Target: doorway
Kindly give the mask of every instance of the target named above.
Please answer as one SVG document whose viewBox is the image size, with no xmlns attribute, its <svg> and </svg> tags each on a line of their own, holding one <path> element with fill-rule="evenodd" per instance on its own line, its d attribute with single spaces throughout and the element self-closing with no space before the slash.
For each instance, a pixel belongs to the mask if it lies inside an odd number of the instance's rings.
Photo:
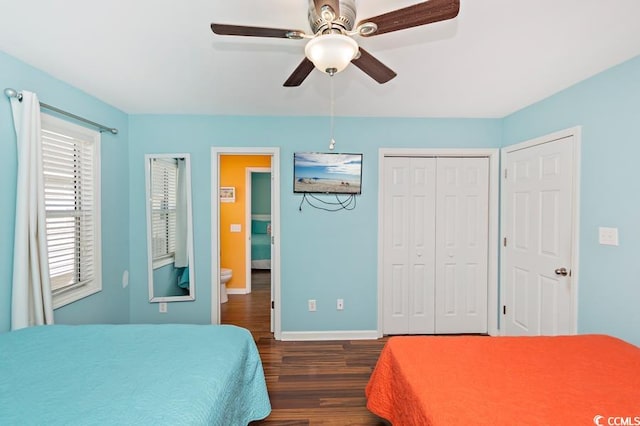
<svg viewBox="0 0 640 426">
<path fill-rule="evenodd" d="M 212 147 L 211 162 L 212 177 L 211 228 L 212 238 L 211 261 L 212 265 L 211 322 L 215 324 L 221 324 L 220 292 L 221 244 L 221 206 L 220 199 L 222 182 L 221 177 L 221 159 L 226 156 L 269 156 L 271 165 L 269 170 L 271 174 L 271 216 L 269 225 L 271 256 L 271 272 L 269 276 L 269 291 L 272 304 L 266 308 L 269 309 L 270 327 L 274 334 L 275 339 L 280 340 L 280 275 L 279 271 L 280 263 L 280 240 L 279 236 L 280 222 L 280 184 L 279 173 L 280 165 L 279 148 L 236 148 Z M 243 208 L 242 217 L 238 223 L 226 224 L 224 230 L 228 225 L 230 232 L 237 232 L 235 236 L 243 239 L 243 258 L 246 245 L 250 245 L 250 227 L 246 226 L 245 212 Z M 243 277 L 250 274 L 250 269 L 247 273 L 246 264 L 243 260 L 242 266 L 238 268 L 238 274 Z M 242 194 L 234 189 L 232 192 L 239 197 L 246 197 L 244 189 Z M 242 169 L 242 186 L 244 187 L 245 170 Z M 223 193 L 230 192 L 226 188 Z M 246 292 L 246 287 L 241 292 Z"/>
<path fill-rule="evenodd" d="M 575 334 L 577 330 L 577 253 L 579 232 L 578 217 L 580 128 L 574 128 L 504 148 L 502 152 L 503 181 L 502 198 L 502 241 L 501 248 L 502 270 L 502 333 L 506 335 L 544 335 Z"/>
</svg>

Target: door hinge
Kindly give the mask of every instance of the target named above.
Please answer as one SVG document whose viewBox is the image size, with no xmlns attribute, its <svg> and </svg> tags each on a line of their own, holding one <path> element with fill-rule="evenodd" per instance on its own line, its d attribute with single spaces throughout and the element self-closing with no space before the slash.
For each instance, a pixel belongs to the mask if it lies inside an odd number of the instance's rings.
<svg viewBox="0 0 640 426">
<path fill-rule="evenodd" d="M 509 170 L 505 168 L 504 171 L 504 179 L 507 179 L 508 171 Z"/>
<path fill-rule="evenodd" d="M 274 309 L 275 308 L 274 301 L 271 301 L 271 309 Z"/>
<path fill-rule="evenodd" d="M 506 305 L 503 305 L 503 315 L 506 315 Z"/>
<path fill-rule="evenodd" d="M 506 247 L 507 245 L 507 239 L 505 236 L 503 239 L 503 246 Z"/>
</svg>

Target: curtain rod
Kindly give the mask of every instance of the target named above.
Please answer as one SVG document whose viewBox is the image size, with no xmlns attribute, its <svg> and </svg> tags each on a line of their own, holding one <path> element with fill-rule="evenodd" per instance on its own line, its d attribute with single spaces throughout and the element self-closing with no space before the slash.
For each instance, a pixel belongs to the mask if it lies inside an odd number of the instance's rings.
<svg viewBox="0 0 640 426">
<path fill-rule="evenodd" d="M 58 113 L 98 128 L 100 132 L 109 132 L 113 134 L 118 134 L 118 129 L 105 126 L 84 118 L 60 109 L 42 102 L 40 102 L 40 107 Z M 10 88 L 6 88 L 3 93 L 9 98 L 17 98 L 21 103 L 22 99 L 22 93 L 18 92 L 14 89 Z"/>
</svg>

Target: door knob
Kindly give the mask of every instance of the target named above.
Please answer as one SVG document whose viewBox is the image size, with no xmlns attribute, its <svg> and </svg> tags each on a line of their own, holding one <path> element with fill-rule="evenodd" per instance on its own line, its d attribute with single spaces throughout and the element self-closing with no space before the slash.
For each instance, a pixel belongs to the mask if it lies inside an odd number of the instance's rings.
<svg viewBox="0 0 640 426">
<path fill-rule="evenodd" d="M 554 271 L 556 275 L 567 276 L 568 274 L 568 270 L 564 267 L 560 267 L 562 268 L 558 268 Z"/>
</svg>

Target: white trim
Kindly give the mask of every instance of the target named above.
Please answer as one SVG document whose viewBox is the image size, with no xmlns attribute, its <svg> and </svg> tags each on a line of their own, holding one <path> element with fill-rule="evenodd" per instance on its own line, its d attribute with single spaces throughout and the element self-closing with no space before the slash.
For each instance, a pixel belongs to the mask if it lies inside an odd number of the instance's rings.
<svg viewBox="0 0 640 426">
<path fill-rule="evenodd" d="M 489 158 L 490 163 L 489 168 L 489 183 L 490 187 L 489 196 L 489 210 L 488 249 L 489 256 L 488 263 L 488 300 L 487 311 L 488 315 L 487 330 L 488 334 L 494 336 L 498 334 L 499 298 L 499 234 L 500 230 L 499 226 L 500 178 L 500 162 L 499 149 L 494 149 Z"/>
<path fill-rule="evenodd" d="M 575 136 L 578 142 L 581 138 L 581 126 L 574 127 L 562 130 L 546 135 L 521 142 L 503 147 L 501 150 L 504 153 L 508 153 L 528 148 L 545 143 L 553 142 L 553 141 L 573 136 Z"/>
<path fill-rule="evenodd" d="M 574 140 L 572 188 L 572 200 L 573 204 L 572 219 L 572 242 L 570 267 L 571 273 L 571 283 L 573 290 L 571 304 L 573 323 L 573 334 L 577 334 L 578 324 L 579 259 L 580 213 L 580 194 L 581 146 L 581 126 L 576 126 L 505 147 L 501 148 L 501 169 L 500 176 L 504 176 L 506 165 L 506 158 L 509 153 L 573 136 Z M 504 286 L 506 279 L 505 262 L 501 262 L 500 273 L 500 306 L 505 305 L 504 294 Z M 501 199 L 500 211 L 501 217 L 505 217 L 506 203 Z M 506 233 L 506 224 L 503 220 L 500 230 L 501 240 Z M 505 259 L 505 247 L 500 243 L 500 259 Z M 500 335 L 504 335 L 505 330 L 502 326 L 498 331 Z M 504 315 L 500 315 L 501 320 Z"/>
<path fill-rule="evenodd" d="M 273 321 L 272 325 L 275 340 L 281 340 L 280 264 L 280 148 L 276 147 L 211 147 L 211 182 L 212 186 L 211 197 L 211 273 L 212 281 L 211 302 L 211 324 L 220 324 L 219 285 L 220 280 L 219 273 L 219 231 L 220 227 L 219 212 L 219 183 L 220 179 L 219 172 L 220 167 L 219 162 L 220 155 L 271 155 L 272 191 L 272 239 L 273 243 L 271 272 L 272 288 L 272 297 L 275 307 L 273 311 Z"/>
<path fill-rule="evenodd" d="M 250 293 L 250 291 L 245 290 L 247 289 L 239 288 L 231 288 L 227 287 L 227 294 L 240 295 L 245 295 Z"/>
<path fill-rule="evenodd" d="M 384 157 L 403 157 L 407 156 L 426 157 L 432 157 L 436 158 L 441 157 L 483 157 L 496 158 L 499 153 L 499 148 L 461 149 L 448 149 L 426 148 L 379 148 L 379 157 L 380 161 Z"/>
<path fill-rule="evenodd" d="M 498 311 L 499 307 L 498 292 L 498 268 L 499 208 L 499 149 L 495 148 L 479 149 L 442 149 L 420 148 L 380 148 L 378 152 L 378 296 L 378 337 L 382 337 L 383 333 L 383 239 L 383 192 L 384 186 L 383 177 L 384 158 L 397 156 L 434 157 L 472 157 L 489 159 L 489 186 L 488 261 L 487 278 L 488 282 L 487 329 L 488 334 L 493 335 L 498 334 Z"/>
<path fill-rule="evenodd" d="M 152 268 L 155 270 L 171 264 L 175 261 L 173 255 L 169 255 L 161 258 L 157 260 L 153 260 L 152 263 Z"/>
<path fill-rule="evenodd" d="M 244 267 L 245 277 L 245 285 L 244 294 L 248 294 L 252 291 L 251 272 L 251 207 L 252 209 L 251 196 L 251 171 L 247 167 L 245 170 L 245 263 Z"/>
<path fill-rule="evenodd" d="M 310 331 L 288 332 L 282 332 L 281 340 L 286 341 L 320 341 L 343 340 L 375 340 L 379 338 L 377 330 L 356 330 L 354 331 Z"/>
</svg>

